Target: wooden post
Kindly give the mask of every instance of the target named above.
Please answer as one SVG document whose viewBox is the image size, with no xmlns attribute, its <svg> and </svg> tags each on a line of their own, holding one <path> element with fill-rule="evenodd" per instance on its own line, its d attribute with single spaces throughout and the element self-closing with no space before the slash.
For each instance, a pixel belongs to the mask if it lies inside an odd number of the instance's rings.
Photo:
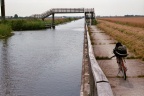
<svg viewBox="0 0 144 96">
<path fill-rule="evenodd" d="M 5 19 L 5 4 L 4 0 L 1 0 L 1 16 L 4 21 Z"/>
</svg>

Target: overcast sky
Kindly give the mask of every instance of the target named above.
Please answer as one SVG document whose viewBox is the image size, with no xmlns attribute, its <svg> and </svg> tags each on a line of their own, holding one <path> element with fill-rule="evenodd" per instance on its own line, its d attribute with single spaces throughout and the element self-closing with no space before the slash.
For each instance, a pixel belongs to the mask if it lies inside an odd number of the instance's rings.
<svg viewBox="0 0 144 96">
<path fill-rule="evenodd" d="M 105 16 L 109 16 L 122 15 L 120 16 L 127 15 L 144 15 L 144 0 L 5 0 L 5 1 L 6 16 L 14 16 L 14 14 L 18 14 L 18 16 L 29 16 L 36 13 L 39 14 L 44 12 L 52 8 L 93 8 L 95 9 L 95 13 L 96 15 Z"/>
</svg>

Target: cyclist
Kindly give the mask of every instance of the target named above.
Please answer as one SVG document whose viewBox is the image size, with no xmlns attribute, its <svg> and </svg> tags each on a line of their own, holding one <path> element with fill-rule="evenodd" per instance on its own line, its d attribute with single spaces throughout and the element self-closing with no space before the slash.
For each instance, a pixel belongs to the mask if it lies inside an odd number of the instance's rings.
<svg viewBox="0 0 144 96">
<path fill-rule="evenodd" d="M 119 68 L 121 68 L 119 64 L 120 64 L 120 62 L 121 58 L 126 57 L 128 55 L 127 52 L 126 47 L 119 42 L 117 43 L 116 44 L 116 45 L 114 49 L 113 50 L 114 55 L 115 54 L 117 61 L 117 62 L 119 66 Z"/>
</svg>

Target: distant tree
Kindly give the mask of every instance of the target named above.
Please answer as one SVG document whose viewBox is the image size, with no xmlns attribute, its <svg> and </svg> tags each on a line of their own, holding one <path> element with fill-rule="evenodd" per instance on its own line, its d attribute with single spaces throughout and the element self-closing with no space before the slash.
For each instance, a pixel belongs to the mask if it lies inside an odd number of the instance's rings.
<svg viewBox="0 0 144 96">
<path fill-rule="evenodd" d="M 123 15 L 126 17 L 133 17 L 135 15 Z"/>
<path fill-rule="evenodd" d="M 18 18 L 18 15 L 16 14 L 15 13 L 14 18 Z"/>
</svg>

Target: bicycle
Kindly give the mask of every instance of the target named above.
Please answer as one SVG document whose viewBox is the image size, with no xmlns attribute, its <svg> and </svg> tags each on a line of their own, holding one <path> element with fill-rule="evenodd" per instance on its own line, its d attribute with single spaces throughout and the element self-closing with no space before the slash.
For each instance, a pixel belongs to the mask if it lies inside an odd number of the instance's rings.
<svg viewBox="0 0 144 96">
<path fill-rule="evenodd" d="M 115 56 L 115 55 L 111 57 L 111 60 L 114 56 L 115 57 L 117 58 L 117 62 L 119 67 L 119 71 L 117 75 L 117 77 L 119 73 L 122 72 L 124 80 L 126 80 L 127 76 L 126 77 L 127 66 L 126 68 L 124 64 L 125 60 L 124 57 L 119 56 Z"/>
</svg>

